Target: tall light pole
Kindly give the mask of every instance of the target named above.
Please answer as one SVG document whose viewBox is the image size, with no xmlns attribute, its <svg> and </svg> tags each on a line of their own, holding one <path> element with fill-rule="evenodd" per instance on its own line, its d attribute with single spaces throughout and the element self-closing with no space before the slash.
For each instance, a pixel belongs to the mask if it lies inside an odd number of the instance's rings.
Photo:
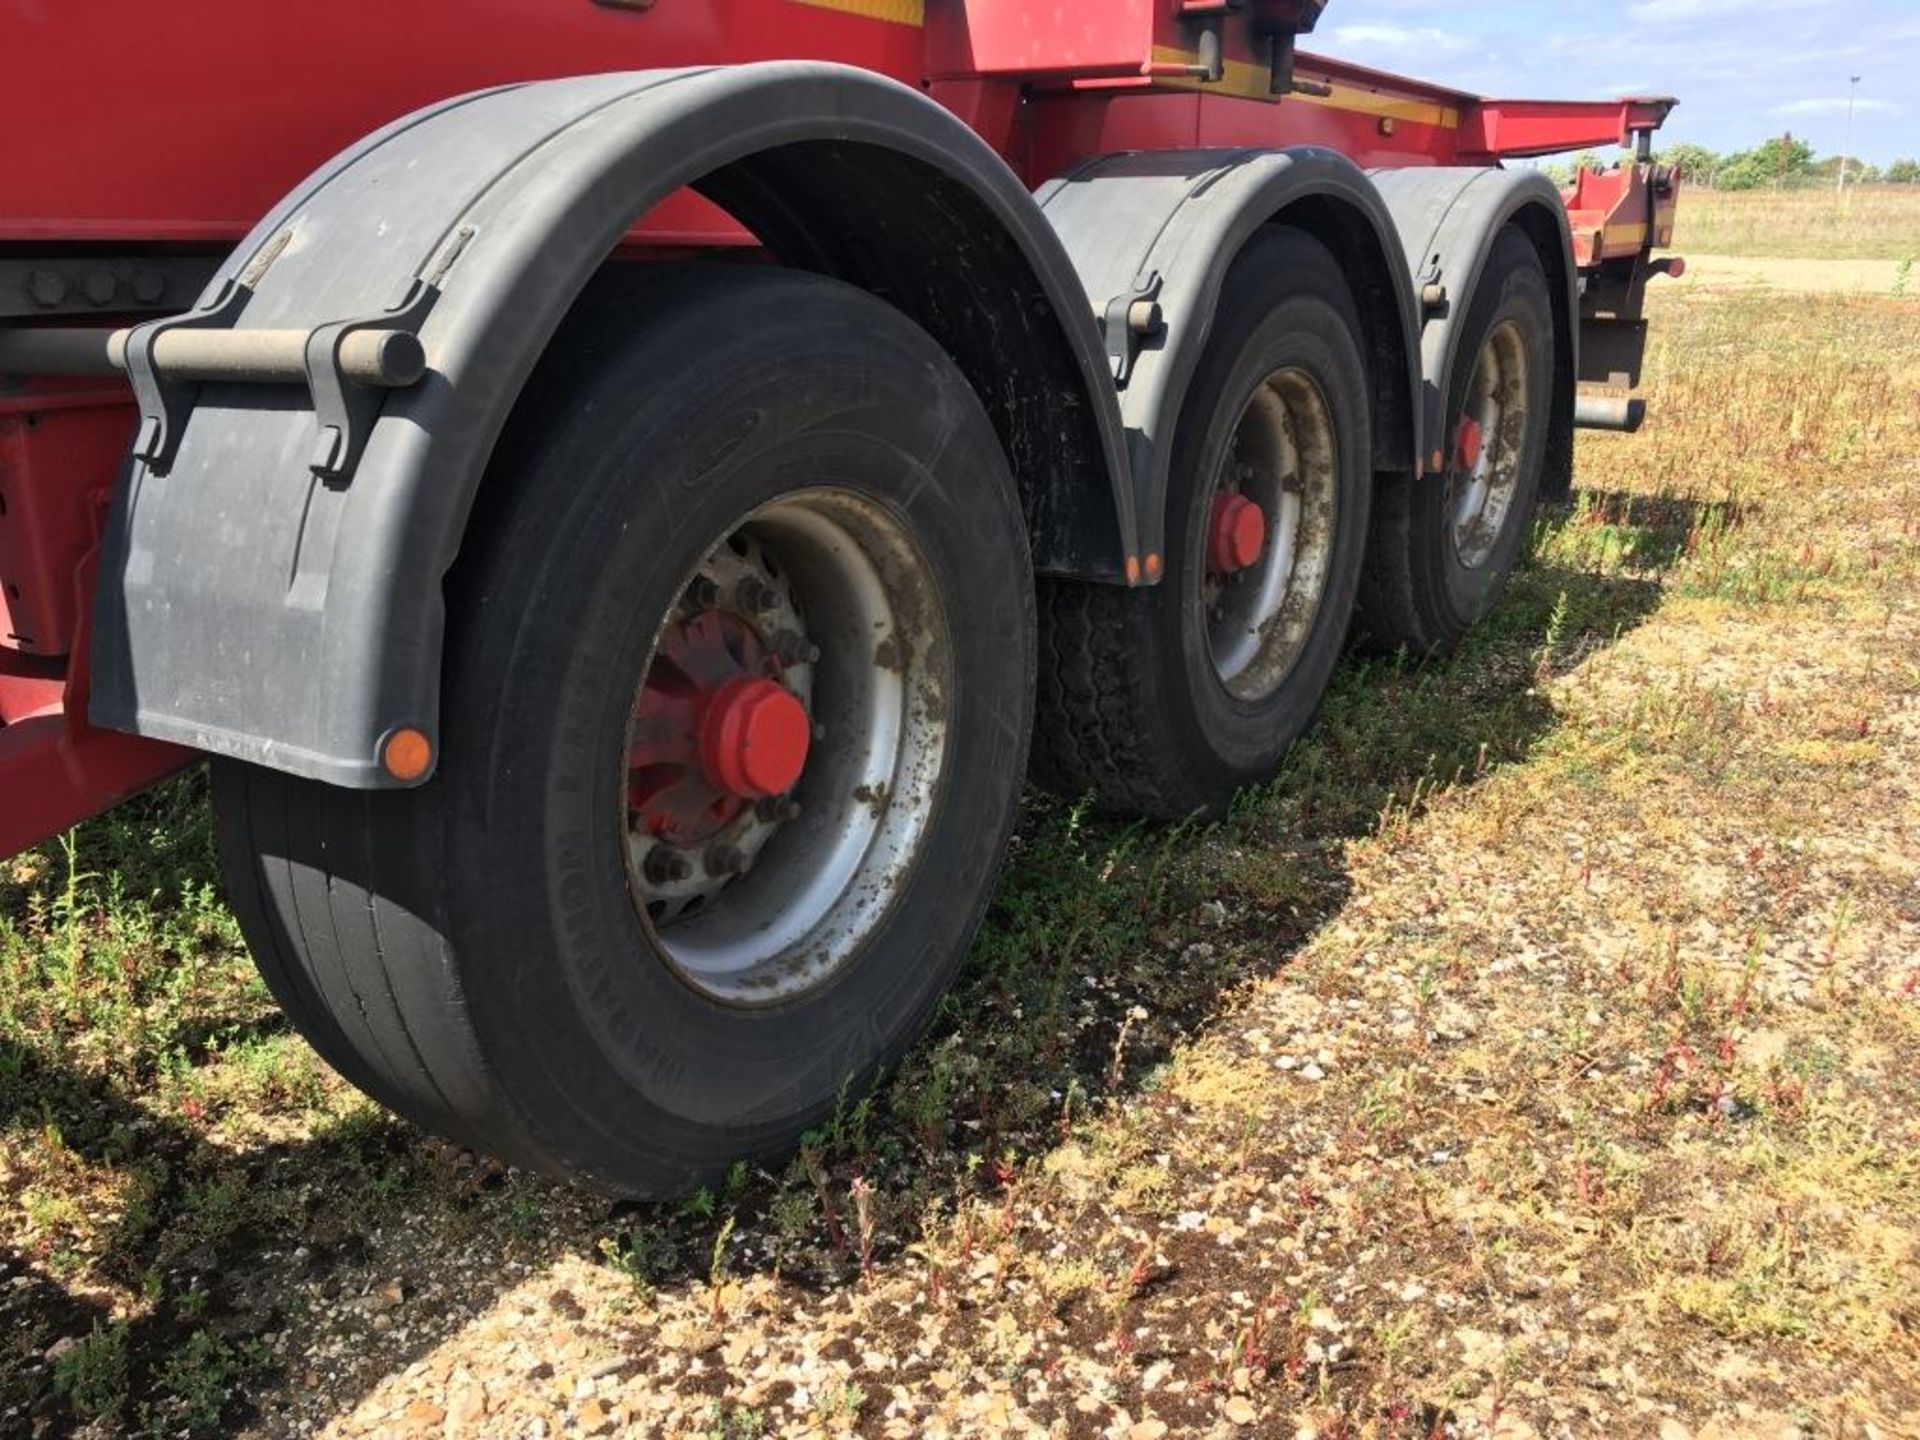
<svg viewBox="0 0 1920 1440">
<path fill-rule="evenodd" d="M 1838 192 L 1844 202 L 1850 161 L 1851 142 L 1857 87 L 1862 77 L 1857 75 L 1850 77 L 1845 137 L 1839 173 Z"/>
</svg>

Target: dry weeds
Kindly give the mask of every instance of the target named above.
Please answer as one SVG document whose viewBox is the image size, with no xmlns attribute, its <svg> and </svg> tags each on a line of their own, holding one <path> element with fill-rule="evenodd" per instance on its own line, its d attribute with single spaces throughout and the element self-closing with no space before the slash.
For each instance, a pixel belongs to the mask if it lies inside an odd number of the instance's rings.
<svg viewBox="0 0 1920 1440">
<path fill-rule="evenodd" d="M 1920 185 L 1854 187 L 1843 200 L 1831 187 L 1794 191 L 1763 190 L 1735 192 L 1684 189 L 1674 245 L 1682 253 L 1800 259 L 1871 259 L 1901 262 L 1920 256 Z"/>
<path fill-rule="evenodd" d="M 1510 601 L 1455 661 L 1420 668 L 1354 661 L 1283 781 L 1206 832 L 1114 827 L 1036 800 L 967 978 L 900 1078 L 841 1112 L 782 1176 L 748 1175 L 679 1207 L 613 1207 L 429 1143 L 352 1096 L 282 1029 L 246 974 L 205 878 L 204 827 L 191 785 L 15 865 L 0 938 L 0 1431 L 246 1429 L 265 1434 L 1084 1435 L 1893 1437 L 1920 1433 L 1920 304 L 1674 291 L 1659 296 L 1647 433 L 1582 441 L 1579 503 L 1544 519 Z"/>
</svg>

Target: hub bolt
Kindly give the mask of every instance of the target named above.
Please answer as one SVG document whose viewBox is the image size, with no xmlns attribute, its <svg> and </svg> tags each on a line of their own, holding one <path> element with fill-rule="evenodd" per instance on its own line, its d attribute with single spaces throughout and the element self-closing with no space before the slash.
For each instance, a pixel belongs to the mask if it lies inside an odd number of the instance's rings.
<svg viewBox="0 0 1920 1440">
<path fill-rule="evenodd" d="M 735 845 L 723 843 L 710 847 L 705 856 L 705 865 L 708 872 L 715 875 L 729 875 L 741 873 L 747 867 L 744 853 Z"/>
<path fill-rule="evenodd" d="M 34 302 L 38 305 L 48 307 L 58 305 L 66 298 L 67 280 L 57 272 L 46 270 L 36 270 L 28 277 L 28 290 Z"/>
<path fill-rule="evenodd" d="M 758 802 L 756 809 L 756 818 L 765 823 L 771 823 L 791 821 L 798 818 L 802 809 L 798 802 L 778 797 L 769 797 Z"/>
</svg>

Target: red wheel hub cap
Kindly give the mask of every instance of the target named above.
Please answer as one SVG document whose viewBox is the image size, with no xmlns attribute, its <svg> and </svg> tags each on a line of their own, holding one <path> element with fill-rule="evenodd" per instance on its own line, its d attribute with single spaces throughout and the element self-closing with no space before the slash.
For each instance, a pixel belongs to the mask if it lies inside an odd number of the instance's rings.
<svg viewBox="0 0 1920 1440">
<path fill-rule="evenodd" d="M 636 827 L 682 848 L 699 844 L 718 834 L 755 802 L 789 792 L 802 775 L 811 742 L 811 721 L 801 700 L 781 682 L 782 665 L 752 624 L 730 612 L 713 608 L 664 631 L 636 701 L 628 763 L 628 809 Z"/>
<path fill-rule="evenodd" d="M 1238 573 L 1256 564 L 1264 551 L 1267 523 L 1261 507 L 1244 496 L 1236 494 L 1221 494 L 1214 502 L 1209 526 L 1208 547 L 1208 568 L 1215 574 L 1227 575 Z"/>
<path fill-rule="evenodd" d="M 1456 450 L 1458 468 L 1464 471 L 1473 471 L 1478 467 L 1484 450 L 1484 434 L 1482 426 L 1471 417 L 1462 417 L 1458 428 Z"/>
<path fill-rule="evenodd" d="M 807 712 L 793 693 L 772 679 L 741 677 L 725 683 L 711 698 L 700 726 L 700 759 L 707 779 L 729 795 L 744 799 L 768 798 L 786 792 L 799 780 L 807 757 L 812 732 Z"/>
</svg>

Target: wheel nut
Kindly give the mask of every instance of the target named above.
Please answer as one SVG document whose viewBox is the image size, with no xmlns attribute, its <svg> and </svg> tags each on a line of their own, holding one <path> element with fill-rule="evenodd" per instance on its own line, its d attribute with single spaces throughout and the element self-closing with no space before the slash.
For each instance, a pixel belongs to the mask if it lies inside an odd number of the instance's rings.
<svg viewBox="0 0 1920 1440">
<path fill-rule="evenodd" d="M 737 584 L 734 593 L 735 607 L 744 613 L 759 613 L 772 609 L 777 602 L 777 596 L 770 586 L 756 577 L 748 577 Z"/>
<path fill-rule="evenodd" d="M 705 863 L 708 873 L 716 875 L 729 875 L 741 873 L 746 867 L 745 855 L 737 846 L 723 843 L 710 847 L 705 856 Z"/>
<path fill-rule="evenodd" d="M 787 666 L 816 663 L 821 653 L 819 647 L 810 643 L 801 635 L 791 632 L 784 632 L 776 638 L 774 646 L 776 655 L 782 665 Z"/>
<path fill-rule="evenodd" d="M 802 811 L 799 802 L 779 797 L 769 797 L 758 802 L 755 812 L 757 819 L 764 823 L 773 823 L 791 821 L 797 819 Z"/>
<path fill-rule="evenodd" d="M 695 609 L 704 610 L 712 608 L 718 602 L 718 589 L 714 581 L 705 575 L 695 576 L 687 588 L 687 597 Z"/>
<path fill-rule="evenodd" d="M 691 877 L 692 867 L 686 856 L 666 846 L 657 846 L 648 852 L 643 865 L 643 875 L 652 884 L 670 884 L 682 882 Z"/>
</svg>

